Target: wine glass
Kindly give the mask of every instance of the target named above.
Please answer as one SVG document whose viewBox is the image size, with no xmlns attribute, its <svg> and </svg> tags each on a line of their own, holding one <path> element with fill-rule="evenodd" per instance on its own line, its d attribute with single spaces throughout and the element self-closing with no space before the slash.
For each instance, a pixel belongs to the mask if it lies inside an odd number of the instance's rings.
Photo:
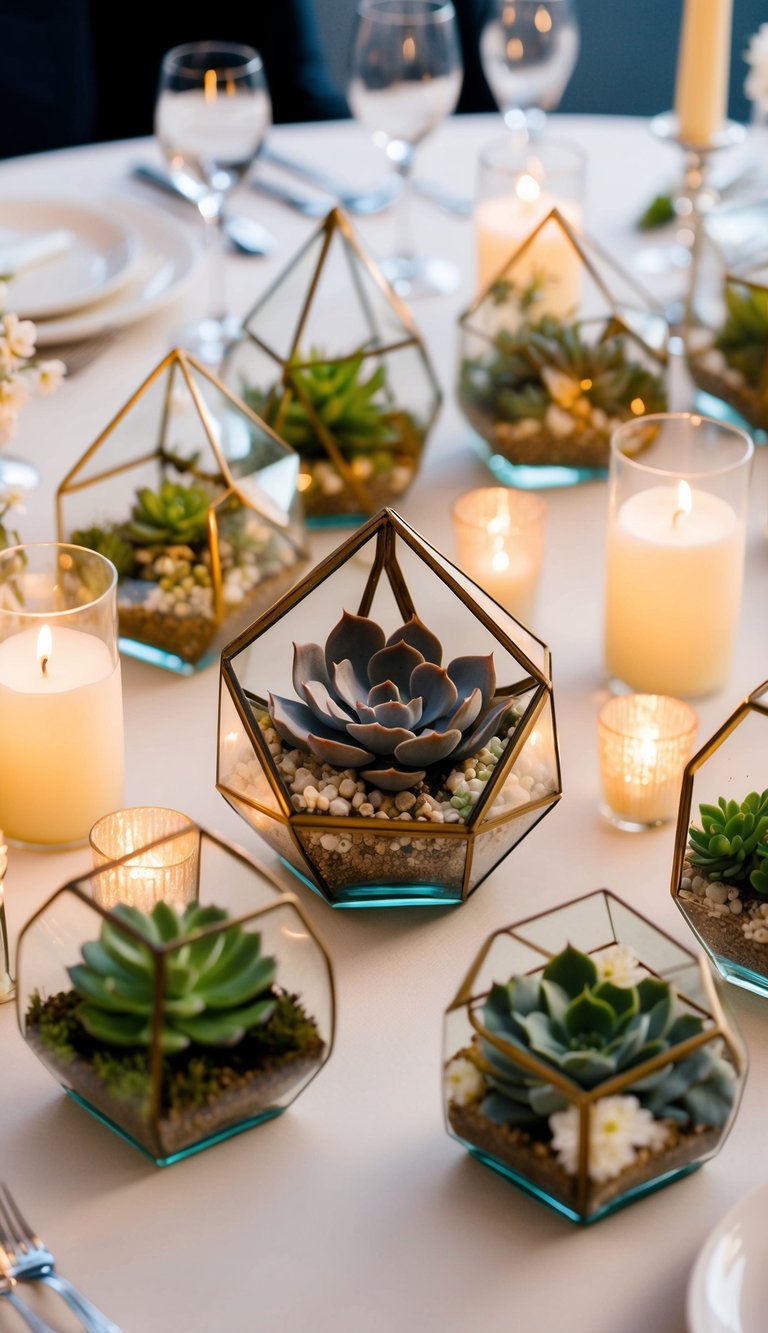
<svg viewBox="0 0 768 1333">
<path fill-rule="evenodd" d="M 227 313 L 224 280 L 223 247 L 223 210 L 226 196 L 248 171 L 262 143 L 271 120 L 271 105 L 261 58 L 252 47 L 238 43 L 205 41 L 189 43 L 175 47 L 163 57 L 155 113 L 155 132 L 174 179 L 189 192 L 191 188 L 206 229 L 210 259 L 209 315 L 179 331 L 178 341 L 207 364 L 218 365 L 240 329 L 239 322 Z"/>
<path fill-rule="evenodd" d="M 416 146 L 454 109 L 459 96 L 463 71 L 455 12 L 452 0 L 358 0 L 348 97 L 353 115 L 372 132 L 373 141 L 382 148 L 402 179 L 394 255 L 382 261 L 381 268 L 400 296 L 411 297 L 454 291 L 460 280 L 459 270 L 448 262 L 415 253 L 410 220 L 411 176 Z"/>
<path fill-rule="evenodd" d="M 540 133 L 544 126 L 545 114 L 558 106 L 576 64 L 580 42 L 575 0 L 496 0 L 496 14 L 484 27 L 480 40 L 481 63 L 490 88 L 508 127 L 514 130 L 526 129 L 529 134 Z"/>
</svg>

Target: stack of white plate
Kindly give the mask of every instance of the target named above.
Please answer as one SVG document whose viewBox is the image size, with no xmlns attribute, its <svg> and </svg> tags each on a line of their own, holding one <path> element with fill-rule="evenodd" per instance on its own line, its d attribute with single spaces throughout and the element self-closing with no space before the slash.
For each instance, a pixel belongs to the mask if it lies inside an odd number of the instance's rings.
<svg viewBox="0 0 768 1333">
<path fill-rule="evenodd" d="M 109 202 L 89 203 L 64 197 L 18 195 L 0 199 L 0 274 L 8 282 L 7 308 L 37 323 L 39 347 L 75 341 L 142 319 L 181 294 L 190 279 L 199 252 L 191 232 L 173 218 L 123 198 L 118 206 Z"/>
<path fill-rule="evenodd" d="M 763 1187 L 739 1201 L 726 1215 L 710 1235 L 702 1249 L 693 1268 L 688 1288 L 687 1313 L 689 1333 L 764 1333 L 768 1327 L 768 1237 L 765 1224 L 768 1207 L 768 1187 Z"/>
</svg>

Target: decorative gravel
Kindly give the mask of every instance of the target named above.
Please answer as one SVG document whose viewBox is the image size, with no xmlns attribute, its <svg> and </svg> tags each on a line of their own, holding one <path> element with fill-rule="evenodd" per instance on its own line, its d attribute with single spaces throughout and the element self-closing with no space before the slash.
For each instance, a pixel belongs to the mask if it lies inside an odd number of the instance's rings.
<svg viewBox="0 0 768 1333">
<path fill-rule="evenodd" d="M 763 975 L 768 975 L 768 901 L 737 886 L 707 879 L 699 874 L 696 867 L 685 861 L 677 895 L 684 904 L 683 911 L 702 938 L 714 952 Z"/>
</svg>

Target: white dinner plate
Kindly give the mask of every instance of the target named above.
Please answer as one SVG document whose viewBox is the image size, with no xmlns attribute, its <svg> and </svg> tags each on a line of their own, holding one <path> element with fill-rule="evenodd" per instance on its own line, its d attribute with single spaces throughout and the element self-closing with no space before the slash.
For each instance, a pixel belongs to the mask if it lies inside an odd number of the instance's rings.
<svg viewBox="0 0 768 1333">
<path fill-rule="evenodd" d="M 139 256 L 124 285 L 110 297 L 68 317 L 44 320 L 37 323 L 37 345 L 43 347 L 56 343 L 71 342 L 96 335 L 108 329 L 125 326 L 154 313 L 186 290 L 201 252 L 188 228 L 159 208 L 153 209 L 122 197 L 112 202 L 138 234 L 140 245 Z"/>
<path fill-rule="evenodd" d="M 687 1314 L 689 1333 L 765 1333 L 768 1326 L 768 1232 L 764 1223 L 768 1206 L 768 1186 L 763 1186 L 739 1202 L 729 1211 L 710 1235 L 699 1254 L 691 1274 L 687 1298 Z"/>
<path fill-rule="evenodd" d="M 10 196 L 0 200 L 0 239 L 3 245 L 34 238 L 65 234 L 68 240 L 53 256 L 22 268 L 8 283 L 8 306 L 22 318 L 36 319 L 62 315 L 81 309 L 112 294 L 126 282 L 139 255 L 140 241 L 135 229 L 116 212 L 98 203 L 85 204 L 63 197 Z"/>
</svg>

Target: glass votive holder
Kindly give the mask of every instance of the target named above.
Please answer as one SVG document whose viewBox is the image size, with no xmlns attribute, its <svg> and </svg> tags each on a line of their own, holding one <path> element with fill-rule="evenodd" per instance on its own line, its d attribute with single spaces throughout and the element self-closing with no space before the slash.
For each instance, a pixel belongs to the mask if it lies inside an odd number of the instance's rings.
<svg viewBox="0 0 768 1333">
<path fill-rule="evenodd" d="M 624 423 L 614 433 L 611 444 L 606 562 L 605 656 L 610 688 L 688 697 L 704 696 L 721 688 L 727 680 L 741 604 L 749 481 L 754 445 L 748 433 L 734 426 L 696 414 L 653 414 Z"/>
<path fill-rule="evenodd" d="M 52 850 L 85 843 L 92 824 L 105 810 L 119 805 L 123 798 L 124 752 L 120 660 L 118 650 L 116 591 L 117 575 L 114 565 L 100 554 L 73 545 L 48 543 L 13 547 L 0 552 L 0 732 L 2 751 L 0 762 L 0 824 L 10 842 Z"/>
<path fill-rule="evenodd" d="M 466 493 L 458 498 L 452 508 L 452 514 L 459 566 L 479 586 L 522 623 L 527 624 L 532 620 L 544 545 L 546 505 L 537 495 L 504 487 L 483 487 Z"/>
<path fill-rule="evenodd" d="M 585 169 L 585 155 L 577 145 L 544 135 L 532 141 L 525 135 L 508 134 L 484 147 L 479 153 L 477 193 L 474 216 L 477 257 L 477 290 L 482 291 L 495 280 L 535 227 L 555 208 L 578 230 L 582 225 Z M 578 307 L 583 269 L 578 255 L 558 228 L 546 227 L 515 267 L 515 282 L 524 284 L 528 278 L 540 289 L 536 312 L 562 315 Z"/>
<path fill-rule="evenodd" d="M 147 913 L 161 900 L 180 908 L 194 901 L 197 895 L 199 868 L 199 830 L 187 816 L 174 810 L 160 807 L 136 807 L 115 811 L 102 817 L 90 831 L 90 842 L 94 867 L 110 866 L 93 880 L 93 895 L 100 906 L 110 909 L 120 902 Z M 189 827 L 189 835 L 174 838 L 170 836 Z"/>
<path fill-rule="evenodd" d="M 660 695 L 638 694 L 611 698 L 601 707 L 598 718 L 598 736 L 600 771 L 604 799 L 599 811 L 615 826 L 626 831 L 640 831 L 672 820 L 677 812 L 684 767 L 692 751 L 698 720 L 695 711 L 685 701 Z"/>
</svg>

